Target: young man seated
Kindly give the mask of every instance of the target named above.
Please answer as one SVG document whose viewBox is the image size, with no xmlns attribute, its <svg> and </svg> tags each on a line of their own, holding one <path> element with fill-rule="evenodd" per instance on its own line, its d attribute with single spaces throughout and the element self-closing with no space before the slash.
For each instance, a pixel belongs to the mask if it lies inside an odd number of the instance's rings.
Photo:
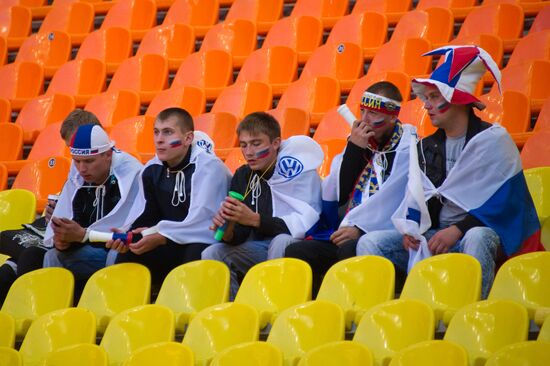
<svg viewBox="0 0 550 366">
<path fill-rule="evenodd" d="M 219 208 L 219 202 L 225 197 L 230 179 L 230 172 L 222 161 L 213 154 L 213 145 L 206 135 L 202 133 L 203 138 L 194 140 L 194 127 L 192 118 L 187 111 L 179 108 L 169 108 L 159 113 L 154 123 L 154 140 L 156 156 L 146 164 L 141 177 L 141 191 L 133 211 L 139 215 L 136 219 L 128 222 L 123 226 L 130 229 L 139 239 L 128 246 L 119 240 L 107 242 L 107 247 L 111 247 L 119 252 L 115 263 L 134 262 L 143 264 L 150 269 L 155 284 L 160 284 L 169 271 L 181 264 L 201 258 L 201 252 L 215 241 L 209 228 L 212 218 Z"/>
<path fill-rule="evenodd" d="M 323 152 L 319 145 L 307 136 L 295 136 L 281 142 L 281 133 L 279 124 L 270 114 L 258 112 L 247 115 L 237 128 L 240 147 L 247 164 L 240 167 L 235 173 L 231 182 L 231 190 L 244 196 L 243 202 L 230 196 L 226 197 L 214 218 L 212 229 L 214 230 L 227 224 L 223 238 L 223 243 L 212 245 L 202 253 L 202 258 L 219 260 L 227 264 L 231 272 L 231 298 L 235 296 L 240 282 L 248 270 L 254 265 L 267 259 L 282 257 L 287 244 L 304 237 L 306 232 L 317 222 L 321 209 L 321 185 L 320 178 L 316 170 L 323 160 Z"/>
</svg>

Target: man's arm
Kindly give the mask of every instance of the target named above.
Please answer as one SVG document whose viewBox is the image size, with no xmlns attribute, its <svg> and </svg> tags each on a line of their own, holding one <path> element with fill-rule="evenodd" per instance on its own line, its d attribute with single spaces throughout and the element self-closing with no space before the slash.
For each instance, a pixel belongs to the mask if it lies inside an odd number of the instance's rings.
<svg viewBox="0 0 550 366">
<path fill-rule="evenodd" d="M 362 148 L 349 141 L 347 144 L 342 160 L 339 179 L 340 188 L 339 197 L 339 206 L 343 205 L 348 202 L 358 180 L 367 162 L 367 156 L 370 155 L 370 151 Z"/>
</svg>

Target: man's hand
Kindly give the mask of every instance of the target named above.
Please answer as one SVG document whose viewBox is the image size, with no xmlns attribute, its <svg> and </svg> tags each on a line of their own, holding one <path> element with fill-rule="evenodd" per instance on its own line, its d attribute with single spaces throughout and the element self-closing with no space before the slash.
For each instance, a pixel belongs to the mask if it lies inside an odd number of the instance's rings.
<svg viewBox="0 0 550 366">
<path fill-rule="evenodd" d="M 107 241 L 105 245 L 107 247 L 106 248 L 115 250 L 120 253 L 125 253 L 129 250 L 128 245 L 127 245 L 119 239 L 113 240 L 112 239 Z M 123 232 L 115 228 L 111 228 L 111 232 L 116 233 L 120 233 Z"/>
<path fill-rule="evenodd" d="M 419 249 L 420 241 L 409 235 L 404 235 L 403 238 L 403 246 L 407 251 L 410 249 L 417 250 Z"/>
<path fill-rule="evenodd" d="M 212 220 L 212 224 L 209 228 L 210 230 L 215 231 L 220 227 L 224 225 L 226 221 L 223 219 L 222 214 L 222 210 L 220 207 L 220 209 L 214 216 Z"/>
<path fill-rule="evenodd" d="M 240 224 L 244 226 L 248 226 L 258 228 L 260 225 L 260 215 L 250 209 L 247 205 L 240 201 L 234 198 L 230 197 L 226 197 L 225 201 L 224 201 L 220 210 L 221 216 L 224 220 L 232 221 Z"/>
<path fill-rule="evenodd" d="M 361 235 L 361 231 L 357 227 L 353 226 L 347 227 L 342 227 L 333 233 L 330 238 L 331 242 L 338 246 L 339 246 L 346 242 L 346 241 L 358 239 Z"/>
<path fill-rule="evenodd" d="M 64 250 L 70 247 L 72 242 L 81 242 L 85 236 L 86 230 L 73 220 L 66 218 L 52 217 L 52 227 L 54 234 L 54 238 L 53 238 L 55 247 L 59 250 Z"/>
<path fill-rule="evenodd" d="M 447 253 L 452 246 L 454 245 L 462 238 L 463 234 L 457 226 L 451 225 L 450 227 L 440 230 L 436 234 L 432 236 L 428 242 L 428 247 L 433 255 L 438 254 Z"/>
<path fill-rule="evenodd" d="M 370 127 L 367 123 L 360 121 L 362 120 L 358 120 L 353 123 L 349 140 L 354 144 L 364 149 L 369 145 L 369 139 L 375 135 L 374 131 L 372 131 Z"/>
<path fill-rule="evenodd" d="M 129 250 L 135 254 L 140 255 L 150 251 L 161 245 L 166 245 L 166 238 L 159 233 L 155 233 L 149 235 L 143 236 L 142 239 L 135 243 L 131 243 L 129 246 Z M 140 232 L 147 228 L 145 228 L 141 228 L 131 231 L 135 234 Z"/>
<path fill-rule="evenodd" d="M 50 223 L 48 222 L 50 221 L 57 203 L 57 201 L 53 200 L 48 200 L 48 203 L 45 208 L 45 217 L 46 223 Z"/>
</svg>

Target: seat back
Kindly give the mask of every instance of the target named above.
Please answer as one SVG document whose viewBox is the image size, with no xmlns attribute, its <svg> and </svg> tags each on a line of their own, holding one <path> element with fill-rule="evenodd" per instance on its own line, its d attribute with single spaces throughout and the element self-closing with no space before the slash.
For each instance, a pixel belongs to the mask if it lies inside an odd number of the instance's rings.
<svg viewBox="0 0 550 366">
<path fill-rule="evenodd" d="M 234 148 L 229 152 L 224 162 L 225 164 L 229 169 L 232 174 L 241 166 L 245 164 L 247 164 L 245 159 L 240 148 Z"/>
<path fill-rule="evenodd" d="M 272 95 L 271 88 L 268 84 L 258 81 L 250 81 L 235 84 L 224 89 L 218 97 L 210 112 L 226 112 L 231 113 L 240 119 L 252 112 L 263 111 L 271 109 L 272 103 Z"/>
<path fill-rule="evenodd" d="M 442 340 L 423 341 L 422 342 L 409 346 L 392 358 L 388 366 L 411 366 L 415 365 L 432 366 L 437 366 L 441 365 L 443 360 L 445 365 L 452 366 L 468 366 L 468 355 L 463 347 L 453 342 Z"/>
<path fill-rule="evenodd" d="M 366 10 L 379 12 L 384 13 L 401 13 L 409 11 L 411 9 L 412 1 L 410 0 L 357 0 L 352 10 L 352 14 L 354 14 L 366 11 Z"/>
<path fill-rule="evenodd" d="M 226 149 L 236 147 L 238 144 L 238 140 L 236 132 L 235 133 L 238 124 L 238 120 L 233 114 L 225 112 L 212 112 L 210 113 L 202 114 L 194 118 L 194 122 L 195 130 L 202 131 L 212 138 L 215 144 L 215 147 L 219 149 Z"/>
<path fill-rule="evenodd" d="M 184 87 L 174 87 L 162 91 L 157 94 L 151 102 L 148 107 L 145 114 L 151 116 L 155 117 L 163 110 L 167 108 L 175 107 L 183 108 L 193 116 L 198 116 L 199 114 L 204 112 L 206 102 L 205 101 L 205 93 L 201 88 L 190 86 Z"/>
<path fill-rule="evenodd" d="M 501 86 L 503 91 L 510 90 L 518 91 L 523 93 L 531 100 L 531 107 L 534 112 L 539 112 L 543 103 L 550 95 L 550 90 L 546 87 L 550 81 L 550 61 L 546 60 L 535 60 L 509 66 L 502 70 L 502 78 Z M 497 91 L 497 86 L 493 84 L 493 89 Z"/>
<path fill-rule="evenodd" d="M 0 332 L 0 348 L 5 347 L 14 347 L 15 343 L 15 319 L 9 314 L 5 312 L 0 312 L 0 329 L 2 329 L 2 332 Z"/>
<path fill-rule="evenodd" d="M 38 33 L 43 34 L 47 34 L 53 31 L 63 31 L 71 35 L 78 35 L 83 36 L 93 31 L 93 25 L 95 16 L 93 7 L 90 3 L 82 2 L 74 2 L 63 6 L 53 6 L 42 22 Z"/>
<path fill-rule="evenodd" d="M 21 126 L 17 124 L 9 123 L 0 123 L 0 161 L 8 161 L 17 160 L 22 158 L 23 148 L 23 130 Z"/>
<path fill-rule="evenodd" d="M 11 105 L 9 100 L 5 98 L 0 98 L 0 123 L 9 122 L 11 121 Z"/>
<path fill-rule="evenodd" d="M 534 133 L 526 142 L 521 152 L 522 165 L 524 169 L 528 169 L 538 167 L 550 166 L 550 145 L 547 143 L 550 138 L 550 131 L 542 130 Z"/>
<path fill-rule="evenodd" d="M 156 25 L 156 16 L 157 8 L 154 0 L 120 0 L 115 3 L 107 13 L 104 19 L 100 29 L 106 29 L 112 27 L 120 27 L 125 28 L 131 31 L 144 31 Z"/>
<path fill-rule="evenodd" d="M 174 0 L 167 12 L 162 25 L 176 24 L 177 23 L 191 25 L 195 30 L 195 36 L 204 36 L 204 30 L 197 32 L 197 30 L 211 27 L 218 21 L 219 7 L 219 0 L 202 0 L 198 2 L 190 0 Z"/>
<path fill-rule="evenodd" d="M 200 51 L 219 49 L 226 51 L 232 56 L 234 67 L 241 67 L 244 61 L 257 46 L 256 33 L 256 26 L 252 21 L 244 19 L 237 19 L 230 21 L 227 20 L 217 24 L 210 29 L 206 34 L 201 45 Z"/>
<path fill-rule="evenodd" d="M 347 144 L 347 139 L 333 139 L 329 140 L 326 140 L 321 143 L 321 148 L 323 149 L 324 157 L 323 162 L 318 169 L 319 175 L 323 178 L 327 177 L 330 174 L 332 161 L 334 157 L 338 154 L 342 153 Z"/>
<path fill-rule="evenodd" d="M 8 181 L 8 171 L 5 165 L 0 163 L 0 191 L 6 190 L 7 189 Z"/>
<path fill-rule="evenodd" d="M 0 38 L 0 66 L 6 64 L 7 58 L 7 42 L 5 38 L 1 37 Z"/>
<path fill-rule="evenodd" d="M 527 132 L 530 128 L 531 111 L 530 102 L 526 95 L 520 92 L 513 90 L 507 90 L 501 94 L 495 90 L 487 94 L 483 95 L 479 98 L 487 107 L 482 111 L 476 111 L 476 114 L 483 120 L 489 122 L 496 122 L 502 124 L 510 134 Z"/>
<path fill-rule="evenodd" d="M 98 332 L 103 333 L 111 318 L 124 310 L 149 303 L 150 296 L 151 276 L 149 271 L 145 266 L 135 263 L 123 263 L 104 268 L 94 273 L 88 280 L 78 303 L 78 307 L 87 309 L 91 311 L 96 315 L 98 327 Z"/>
<path fill-rule="evenodd" d="M 422 38 L 427 40 L 433 44 L 438 44 L 447 43 L 453 34 L 454 28 L 454 18 L 452 13 L 449 9 L 441 8 L 429 8 L 424 10 L 415 10 L 405 13 L 398 22 L 392 35 L 391 40 L 396 40 L 410 38 Z"/>
<path fill-rule="evenodd" d="M 188 347 L 182 344 L 174 342 L 158 342 L 142 347 L 133 352 L 131 356 L 124 362 L 123 366 L 145 366 L 157 364 L 161 364 L 166 366 L 189 365 L 194 365 L 194 356 L 192 350 Z"/>
<path fill-rule="evenodd" d="M 377 73 L 383 71 L 402 71 L 412 77 L 428 74 L 432 63 L 431 56 L 421 56 L 425 53 L 431 50 L 431 45 L 427 40 L 420 38 L 407 38 L 409 39 L 391 41 L 383 45 L 375 55 L 368 71 L 369 74 L 374 72 Z"/>
<path fill-rule="evenodd" d="M 457 37 L 468 35 L 485 33 L 497 35 L 504 40 L 513 40 L 519 38 L 523 30 L 524 14 L 520 5 L 509 3 L 499 3 L 501 4 L 487 5 L 476 7 L 467 15 L 461 27 Z"/>
<path fill-rule="evenodd" d="M 550 342 L 550 317 L 548 317 L 544 322 L 540 328 L 537 340 Z"/>
<path fill-rule="evenodd" d="M 86 59 L 69 61 L 59 68 L 53 77 L 45 95 L 52 95 L 56 93 L 62 93 L 75 96 L 77 105 L 83 105 L 92 96 L 99 93 L 104 90 L 106 78 L 106 71 L 105 64 L 101 61 L 97 59 L 88 58 Z M 84 103 L 80 102 L 78 100 L 84 100 Z"/>
<path fill-rule="evenodd" d="M 245 19 L 252 22 L 256 25 L 258 32 L 264 34 L 268 32 L 270 28 L 283 14 L 283 0 L 264 1 L 260 0 L 233 0 L 232 4 L 226 17 L 226 21 L 231 21 Z"/>
<path fill-rule="evenodd" d="M 550 341 L 528 341 L 524 342 L 521 342 L 507 346 L 492 354 L 487 361 L 486 366 L 514 366 L 520 364 L 528 366 L 542 365 L 550 359 Z"/>
<path fill-rule="evenodd" d="M 79 49 L 75 59 L 80 60 L 91 58 L 97 59 L 105 63 L 107 74 L 112 75 L 121 63 L 132 55 L 132 38 L 129 30 L 121 27 L 111 27 L 103 30 L 97 30 L 89 34 L 83 41 Z"/>
<path fill-rule="evenodd" d="M 260 341 L 254 341 L 235 345 L 228 348 L 218 353 L 212 360 L 209 366 L 282 366 L 283 364 L 282 353 L 278 348 L 266 342 Z"/>
<path fill-rule="evenodd" d="M 507 65 L 515 65 L 520 63 L 537 59 L 550 60 L 550 29 L 549 29 L 538 32 L 529 34 L 519 40 L 512 53 L 508 61 Z"/>
<path fill-rule="evenodd" d="M 99 120 L 104 129 L 109 130 L 120 121 L 135 116 L 139 114 L 140 104 L 139 96 L 136 92 L 128 90 L 118 90 L 114 91 L 108 91 L 94 96 L 86 103 L 85 110 L 94 114 Z"/>
<path fill-rule="evenodd" d="M 527 340 L 529 321 L 527 310 L 518 303 L 506 300 L 486 300 L 464 306 L 453 317 L 444 335 L 444 339 L 460 344 L 465 348 L 469 356 L 470 365 L 484 364 L 488 357 L 493 353 L 507 345 Z"/>
<path fill-rule="evenodd" d="M 195 47 L 195 38 L 192 26 L 176 23 L 178 24 L 164 25 L 155 27 L 146 32 L 135 55 L 139 56 L 149 54 L 158 54 L 168 59 L 169 67 L 170 70 L 177 70 L 184 58 L 193 52 Z"/>
<path fill-rule="evenodd" d="M 16 350 L 10 347 L 0 347 L 0 363 L 4 365 L 17 366 L 22 366 L 23 364 L 20 353 Z"/>
<path fill-rule="evenodd" d="M 44 71 L 40 65 L 34 62 L 22 61 L 23 62 L 13 63 L 0 67 L 0 80 L 2 80 L 2 88 L 0 88 L 0 97 L 8 99 L 29 99 L 37 96 L 43 92 Z M 13 104 L 12 102 L 12 109 L 16 109 Z"/>
<path fill-rule="evenodd" d="M 333 25 L 336 19 L 343 17 L 348 11 L 349 0 L 335 0 L 329 1 L 325 0 L 321 1 L 315 0 L 297 0 L 291 13 L 291 16 L 298 16 L 307 15 L 316 17 L 324 21 L 324 24 L 330 20 L 333 20 L 328 24 Z"/>
<path fill-rule="evenodd" d="M 543 7 L 538 13 L 535 18 L 529 30 L 529 34 L 544 30 L 549 29 L 549 26 L 548 26 L 550 18 L 550 9 L 547 7 Z"/>
<path fill-rule="evenodd" d="M 21 224 L 30 223 L 34 220 L 36 213 L 36 197 L 32 192 L 22 189 L 15 189 L 14 188 L 4 191 L 0 191 L 0 231 L 21 229 Z"/>
<path fill-rule="evenodd" d="M 122 62 L 113 76 L 108 88 L 109 91 L 128 89 L 137 92 L 142 97 L 144 92 L 158 92 L 168 87 L 168 68 L 166 59 L 162 56 L 157 54 L 144 54 L 146 55 L 132 57 Z"/>
<path fill-rule="evenodd" d="M 310 127 L 310 119 L 309 115 L 304 109 L 289 107 L 287 108 L 278 108 L 267 111 L 271 115 L 276 118 L 280 125 L 281 129 L 281 137 L 283 140 L 296 135 L 309 135 Z"/>
<path fill-rule="evenodd" d="M 365 346 L 359 343 L 351 341 L 338 341 L 325 344 L 315 348 L 305 354 L 297 365 L 300 366 L 319 366 L 323 365 L 360 366 L 369 366 L 373 365 L 373 357 L 371 351 Z"/>
<path fill-rule="evenodd" d="M 62 122 L 56 122 L 48 125 L 39 133 L 27 158 L 28 161 L 37 161 L 52 156 L 63 156 L 70 157 L 70 152 L 60 134 L 60 129 Z"/>
<path fill-rule="evenodd" d="M 536 208 L 537 214 L 541 223 L 545 221 L 550 215 L 550 193 L 544 188 L 550 186 L 550 167 L 542 167 L 524 170 L 524 173 L 530 193 Z"/>
<path fill-rule="evenodd" d="M 0 36 L 5 37 L 26 37 L 31 33 L 32 15 L 30 10 L 28 7 L 19 5 L 11 5 L 13 6 L 0 7 L 0 24 L 6 25 L 0 28 Z"/>
<path fill-rule="evenodd" d="M 533 130 L 536 132 L 544 130 L 550 130 L 550 98 L 547 98 L 542 106 L 541 110 L 538 117 Z"/>
<path fill-rule="evenodd" d="M 318 125 L 313 136 L 314 140 L 321 144 L 331 140 L 338 139 L 346 140 L 351 132 L 351 127 L 341 115 L 337 111 L 337 107 L 333 107 L 324 114 Z M 337 154 L 342 151 L 335 152 Z"/>
<path fill-rule="evenodd" d="M 417 132 L 420 137 L 425 137 L 430 135 L 436 131 L 436 129 L 431 122 L 431 120 L 422 102 L 419 98 L 415 98 L 417 99 L 407 101 L 402 103 L 398 117 L 401 122 L 411 124 L 417 126 Z"/>
<path fill-rule="evenodd" d="M 59 67 L 69 60 L 71 53 L 71 40 L 68 34 L 59 30 L 48 33 L 38 33 L 32 35 L 24 41 L 18 51 L 15 62 L 26 61 L 35 62 L 43 66 L 47 77 L 51 77 L 55 71 Z"/>
<path fill-rule="evenodd" d="M 97 345 L 89 343 L 81 343 L 75 345 L 64 347 L 49 353 L 45 358 L 43 366 L 70 366 L 74 365 L 85 366 L 108 366 L 109 364 L 105 350 Z"/>
<path fill-rule="evenodd" d="M 190 323 L 185 334 L 182 342 L 191 348 L 195 356 L 195 360 L 196 364 L 208 364 L 213 357 L 218 353 L 234 345 L 252 341 L 257 341 L 259 334 L 259 324 L 257 311 L 249 305 L 236 303 L 226 303 L 209 307 L 197 313 Z"/>
<path fill-rule="evenodd" d="M 345 42 L 358 44 L 363 50 L 365 58 L 369 54 L 368 59 L 372 59 L 371 53 L 376 50 L 387 41 L 387 34 L 388 24 L 386 16 L 383 13 L 366 11 L 362 13 L 351 14 L 343 17 L 335 24 L 331 31 L 327 40 L 327 43 L 339 44 Z"/>
</svg>

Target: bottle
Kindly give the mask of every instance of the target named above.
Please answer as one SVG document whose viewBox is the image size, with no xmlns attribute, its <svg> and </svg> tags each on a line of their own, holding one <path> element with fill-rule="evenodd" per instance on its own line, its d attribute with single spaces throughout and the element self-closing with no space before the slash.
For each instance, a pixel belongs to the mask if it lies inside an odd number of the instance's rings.
<svg viewBox="0 0 550 366">
<path fill-rule="evenodd" d="M 214 238 L 218 241 L 221 241 L 224 235 L 224 234 L 229 222 L 227 220 L 222 226 L 217 228 Z M 244 198 L 240 193 L 233 191 L 229 191 L 228 196 L 238 200 L 242 202 Z"/>
</svg>

